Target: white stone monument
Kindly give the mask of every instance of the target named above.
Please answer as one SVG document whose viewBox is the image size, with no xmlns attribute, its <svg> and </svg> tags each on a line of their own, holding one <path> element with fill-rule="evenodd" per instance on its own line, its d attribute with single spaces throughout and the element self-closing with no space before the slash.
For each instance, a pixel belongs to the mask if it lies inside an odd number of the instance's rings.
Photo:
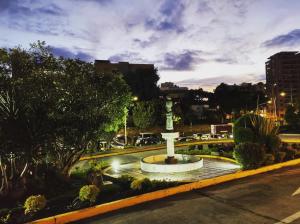
<svg viewBox="0 0 300 224">
<path fill-rule="evenodd" d="M 171 98 L 169 97 L 167 97 L 166 106 L 166 132 L 164 133 L 160 133 L 162 134 L 162 138 L 166 139 L 167 143 L 167 157 L 164 161 L 168 164 L 173 164 L 177 163 L 177 159 L 175 157 L 174 143 L 174 139 L 179 137 L 179 132 L 174 132 L 173 123 L 173 117 L 172 108 L 173 104 Z"/>
</svg>

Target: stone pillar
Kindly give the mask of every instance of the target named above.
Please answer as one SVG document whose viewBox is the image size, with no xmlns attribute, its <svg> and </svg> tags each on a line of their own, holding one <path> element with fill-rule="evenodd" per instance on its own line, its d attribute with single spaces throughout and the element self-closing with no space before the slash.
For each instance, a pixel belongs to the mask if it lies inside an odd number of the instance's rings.
<svg viewBox="0 0 300 224">
<path fill-rule="evenodd" d="M 168 133 L 162 133 L 162 138 L 166 139 L 167 143 L 167 157 L 165 161 L 166 163 L 171 164 L 177 163 L 177 161 L 175 157 L 174 140 L 174 139 L 179 137 L 179 132 L 172 132 Z"/>
</svg>

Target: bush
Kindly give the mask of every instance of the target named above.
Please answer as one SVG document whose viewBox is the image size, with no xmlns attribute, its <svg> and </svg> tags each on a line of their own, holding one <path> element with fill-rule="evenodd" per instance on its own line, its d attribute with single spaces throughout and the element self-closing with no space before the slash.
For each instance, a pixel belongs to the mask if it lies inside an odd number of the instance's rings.
<svg viewBox="0 0 300 224">
<path fill-rule="evenodd" d="M 275 159 L 274 155 L 272 154 L 265 154 L 264 164 L 266 165 L 270 165 L 274 163 Z"/>
<path fill-rule="evenodd" d="M 152 189 L 155 190 L 156 190 L 172 187 L 177 186 L 180 184 L 177 182 L 173 181 L 169 182 L 171 181 L 159 180 L 153 180 L 151 181 L 152 185 Z"/>
<path fill-rule="evenodd" d="M 119 194 L 121 191 L 122 190 L 120 186 L 116 184 L 109 184 L 107 185 L 103 185 L 101 189 L 101 193 L 103 193 L 103 195 L 112 195 Z"/>
<path fill-rule="evenodd" d="M 286 155 L 286 152 L 279 151 L 279 153 L 278 151 L 275 155 L 275 162 L 278 163 L 282 162 L 284 159 Z"/>
<path fill-rule="evenodd" d="M 196 149 L 196 145 L 190 145 L 188 148 L 189 152 L 191 150 L 195 150 Z"/>
<path fill-rule="evenodd" d="M 292 148 L 288 148 L 286 151 L 286 155 L 285 158 L 286 160 L 290 160 L 294 159 L 297 152 L 298 151 Z"/>
<path fill-rule="evenodd" d="M 265 156 L 265 152 L 264 148 L 260 145 L 256 143 L 245 142 L 240 144 L 235 147 L 234 152 L 234 157 L 242 167 L 244 169 L 254 169 L 259 167 L 263 164 Z"/>
<path fill-rule="evenodd" d="M 267 136 L 264 136 L 264 139 L 262 141 L 263 144 L 265 144 L 268 150 L 268 152 L 269 152 L 273 153 L 279 150 L 279 147 L 281 143 L 281 141 L 279 137 L 275 135 L 271 135 Z"/>
<path fill-rule="evenodd" d="M 28 197 L 25 202 L 24 205 L 25 210 L 25 214 L 34 213 L 35 213 L 45 208 L 46 206 L 46 198 L 42 195 L 33 195 L 29 197 Z"/>
<path fill-rule="evenodd" d="M 149 178 L 145 178 L 141 179 L 137 179 L 133 181 L 132 182 L 130 186 L 132 190 L 139 191 L 148 191 L 152 189 L 153 188 L 152 183 Z"/>
<path fill-rule="evenodd" d="M 90 201 L 88 202 L 93 203 L 95 202 L 98 195 L 100 191 L 100 189 L 95 185 L 86 185 L 84 186 L 80 189 L 79 196 L 80 201 Z"/>
<path fill-rule="evenodd" d="M 133 180 L 134 182 L 134 177 L 127 175 L 122 175 L 122 176 L 114 180 L 114 183 L 118 184 L 122 189 L 130 189 L 130 187 Z"/>
<path fill-rule="evenodd" d="M 235 127 L 233 130 L 234 140 L 236 144 L 247 142 L 253 142 L 254 140 L 254 132 L 249 128 L 239 127 Z"/>
</svg>

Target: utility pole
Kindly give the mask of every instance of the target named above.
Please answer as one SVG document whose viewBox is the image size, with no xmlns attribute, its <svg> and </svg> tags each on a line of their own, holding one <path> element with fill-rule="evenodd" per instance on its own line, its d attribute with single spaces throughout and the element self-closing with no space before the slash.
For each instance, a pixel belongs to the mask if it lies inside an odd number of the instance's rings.
<svg viewBox="0 0 300 224">
<path fill-rule="evenodd" d="M 126 147 L 127 144 L 127 120 L 128 110 L 129 109 L 125 108 L 125 112 L 124 125 L 124 143 Z"/>
</svg>

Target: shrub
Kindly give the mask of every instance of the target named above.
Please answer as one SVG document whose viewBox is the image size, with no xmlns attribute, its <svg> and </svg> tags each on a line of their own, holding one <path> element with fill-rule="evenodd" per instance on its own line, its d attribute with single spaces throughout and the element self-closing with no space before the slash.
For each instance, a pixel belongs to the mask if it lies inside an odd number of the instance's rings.
<svg viewBox="0 0 300 224">
<path fill-rule="evenodd" d="M 272 153 L 278 151 L 280 140 L 277 136 L 278 128 L 273 120 L 256 115 L 252 114 L 247 114 L 240 118 L 235 122 L 233 130 L 235 143 L 252 142 L 259 143 L 266 147 L 267 152 Z"/>
<path fill-rule="evenodd" d="M 25 202 L 24 205 L 25 210 L 25 214 L 34 213 L 39 211 L 45 208 L 46 204 L 46 198 L 42 195 L 33 195 L 29 197 L 28 197 Z"/>
<path fill-rule="evenodd" d="M 157 190 L 171 187 L 178 186 L 179 184 L 178 182 L 174 181 L 158 180 L 153 180 L 151 181 L 152 185 L 152 189 L 155 190 Z"/>
<path fill-rule="evenodd" d="M 151 182 L 150 179 L 146 178 L 142 178 L 144 179 L 137 179 L 133 181 L 132 180 L 131 186 L 130 186 L 132 190 L 139 191 L 148 191 L 152 189 L 152 187 L 153 187 Z"/>
<path fill-rule="evenodd" d="M 265 156 L 265 152 L 264 148 L 260 145 L 256 143 L 245 142 L 240 144 L 235 147 L 234 152 L 234 157 L 242 167 L 244 169 L 254 169 L 259 167 L 263 164 Z"/>
<path fill-rule="evenodd" d="M 234 158 L 233 155 L 233 151 L 229 151 L 227 152 L 222 152 L 221 156 L 222 155 L 224 157 L 230 158 Z"/>
<path fill-rule="evenodd" d="M 265 154 L 264 164 L 266 165 L 270 165 L 274 163 L 275 159 L 274 155 L 272 154 Z"/>
<path fill-rule="evenodd" d="M 86 185 L 84 186 L 80 189 L 79 196 L 80 201 L 90 201 L 88 202 L 93 203 L 95 202 L 98 195 L 100 191 L 100 189 L 95 185 Z"/>
<path fill-rule="evenodd" d="M 279 150 L 279 147 L 281 142 L 280 138 L 276 135 L 268 135 L 270 136 L 265 136 L 263 142 L 266 146 L 268 150 L 268 152 L 272 152 L 273 153 Z"/>
<path fill-rule="evenodd" d="M 191 150 L 195 150 L 196 148 L 196 146 L 194 145 L 192 145 L 188 147 L 189 152 Z"/>
<path fill-rule="evenodd" d="M 298 151 L 292 148 L 287 148 L 286 153 L 285 159 L 287 160 L 291 160 L 294 159 L 297 152 Z"/>
<path fill-rule="evenodd" d="M 278 163 L 283 161 L 286 155 L 286 152 L 278 151 L 280 152 L 275 153 L 275 162 L 277 162 Z"/>
<path fill-rule="evenodd" d="M 110 195 L 119 194 L 121 191 L 122 190 L 120 186 L 115 184 L 109 184 L 107 185 L 103 185 L 102 189 L 101 187 L 101 193 L 102 191 L 103 195 Z"/>
<path fill-rule="evenodd" d="M 134 177 L 127 175 L 122 175 L 122 176 L 114 180 L 115 183 L 119 185 L 122 189 L 130 189 L 131 184 L 134 179 Z"/>
<path fill-rule="evenodd" d="M 234 136 L 234 140 L 236 144 L 247 142 L 253 142 L 254 140 L 254 135 L 253 131 L 249 128 L 239 127 L 235 127 L 233 131 Z"/>
</svg>

